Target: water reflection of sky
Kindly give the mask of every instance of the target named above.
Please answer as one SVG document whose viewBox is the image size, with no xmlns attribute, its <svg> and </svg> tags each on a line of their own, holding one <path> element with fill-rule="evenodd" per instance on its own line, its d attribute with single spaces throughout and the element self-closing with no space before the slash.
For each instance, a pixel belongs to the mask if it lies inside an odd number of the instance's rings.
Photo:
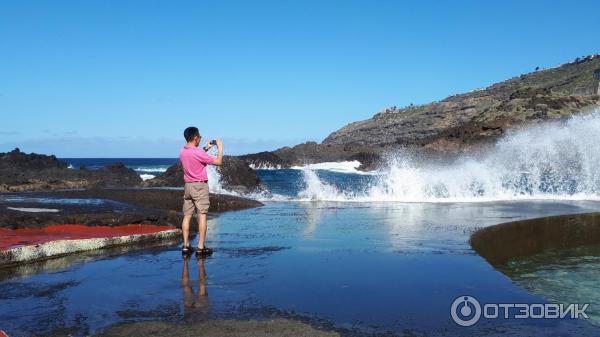
<svg viewBox="0 0 600 337">
<path fill-rule="evenodd" d="M 338 328 L 360 332 L 386 332 L 437 335 L 486 335 L 491 332 L 504 331 L 506 335 L 536 334 L 541 332 L 556 333 L 576 331 L 581 335 L 598 334 L 596 328 L 583 321 L 482 321 L 469 331 L 457 326 L 450 320 L 449 306 L 458 295 L 469 294 L 484 302 L 535 302 L 543 299 L 517 285 L 470 250 L 467 241 L 470 233 L 478 227 L 520 218 L 586 211 L 598 206 L 592 203 L 552 203 L 548 202 L 461 204 L 336 203 L 300 202 L 296 203 L 268 203 L 265 207 L 224 214 L 209 221 L 208 244 L 217 250 L 204 264 L 206 293 L 208 311 L 202 311 L 203 318 L 257 318 L 301 315 L 313 323 L 326 321 Z M 11 335 L 47 333 L 60 327 L 74 327 L 79 335 L 91 333 L 107 325 L 128 320 L 153 319 L 183 320 L 187 316 L 185 291 L 182 287 L 182 271 L 185 267 L 177 246 L 162 248 L 145 248 L 107 257 L 95 256 L 84 263 L 72 260 L 63 267 L 50 269 L 40 268 L 21 277 L 0 278 L 0 321 Z M 187 284 L 192 285 L 191 294 L 198 294 L 202 272 L 194 259 L 189 263 Z"/>
</svg>

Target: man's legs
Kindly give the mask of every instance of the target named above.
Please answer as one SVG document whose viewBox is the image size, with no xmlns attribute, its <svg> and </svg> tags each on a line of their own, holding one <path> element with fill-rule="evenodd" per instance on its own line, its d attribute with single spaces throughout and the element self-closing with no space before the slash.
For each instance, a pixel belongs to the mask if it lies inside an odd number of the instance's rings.
<svg viewBox="0 0 600 337">
<path fill-rule="evenodd" d="M 196 208 L 193 198 L 193 192 L 194 192 L 192 184 L 186 183 L 184 189 L 183 203 L 182 212 L 183 210 L 182 231 L 184 248 L 190 246 L 189 239 L 189 228 L 191 219 Z"/>
<path fill-rule="evenodd" d="M 198 213 L 198 231 L 199 235 L 198 248 L 203 249 L 205 246 L 205 241 L 207 229 L 207 213 Z M 188 227 L 189 225 L 189 220 L 188 222 Z"/>
<path fill-rule="evenodd" d="M 189 241 L 189 228 L 192 215 L 184 215 L 182 223 L 182 231 L 183 235 L 184 247 L 186 247 L 190 246 Z"/>
</svg>

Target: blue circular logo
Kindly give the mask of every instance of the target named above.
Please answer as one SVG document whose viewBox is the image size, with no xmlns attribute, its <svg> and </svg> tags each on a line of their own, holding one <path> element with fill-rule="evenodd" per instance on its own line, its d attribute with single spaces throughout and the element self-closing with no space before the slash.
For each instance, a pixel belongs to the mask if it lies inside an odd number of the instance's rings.
<svg viewBox="0 0 600 337">
<path fill-rule="evenodd" d="M 480 303 L 474 298 L 466 295 L 462 295 L 454 300 L 451 306 L 451 315 L 454 322 L 461 326 L 467 327 L 475 324 L 479 321 L 482 312 Z"/>
</svg>

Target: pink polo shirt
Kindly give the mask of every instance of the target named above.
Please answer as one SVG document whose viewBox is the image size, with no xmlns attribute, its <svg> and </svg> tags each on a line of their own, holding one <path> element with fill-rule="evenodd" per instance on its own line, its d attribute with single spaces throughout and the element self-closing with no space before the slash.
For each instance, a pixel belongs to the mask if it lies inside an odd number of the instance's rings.
<svg viewBox="0 0 600 337">
<path fill-rule="evenodd" d="M 214 162 L 215 158 L 210 155 L 200 148 L 193 146 L 188 146 L 187 144 L 181 149 L 179 158 L 183 168 L 184 174 L 184 182 L 190 182 L 207 181 L 208 177 L 206 167 Z"/>
</svg>

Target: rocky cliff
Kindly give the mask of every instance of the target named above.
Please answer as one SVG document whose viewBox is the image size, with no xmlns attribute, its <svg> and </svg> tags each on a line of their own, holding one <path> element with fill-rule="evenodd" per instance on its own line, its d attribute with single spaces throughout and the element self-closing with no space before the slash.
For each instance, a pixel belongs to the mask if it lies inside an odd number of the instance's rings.
<svg viewBox="0 0 600 337">
<path fill-rule="evenodd" d="M 599 106 L 600 54 L 577 59 L 552 69 L 538 70 L 472 92 L 450 96 L 440 101 L 423 105 L 400 108 L 392 107 L 379 112 L 370 119 L 351 123 L 329 135 L 321 144 L 309 143 L 283 148 L 273 151 L 246 155 L 240 157 L 256 167 L 280 166 L 287 167 L 300 164 L 357 159 L 363 164 L 363 169 L 370 169 L 382 162 L 382 154 L 401 148 L 409 148 L 424 154 L 445 155 L 474 150 L 493 143 L 509 129 L 552 119 L 562 119 L 578 113 L 584 113 Z"/>
<path fill-rule="evenodd" d="M 454 152 L 467 150 L 483 142 L 493 141 L 504 133 L 507 129 L 551 119 L 559 119 L 597 107 L 600 102 L 600 98 L 597 94 L 598 80 L 595 73 L 600 67 L 600 55 L 594 55 L 568 63 L 552 69 L 540 70 L 495 84 L 487 88 L 449 97 L 438 102 L 417 106 L 410 106 L 403 108 L 394 107 L 386 109 L 367 120 L 351 123 L 329 135 L 322 144 L 343 144 L 352 143 L 363 144 L 374 143 L 387 146 L 414 145 L 438 151 Z"/>
</svg>

